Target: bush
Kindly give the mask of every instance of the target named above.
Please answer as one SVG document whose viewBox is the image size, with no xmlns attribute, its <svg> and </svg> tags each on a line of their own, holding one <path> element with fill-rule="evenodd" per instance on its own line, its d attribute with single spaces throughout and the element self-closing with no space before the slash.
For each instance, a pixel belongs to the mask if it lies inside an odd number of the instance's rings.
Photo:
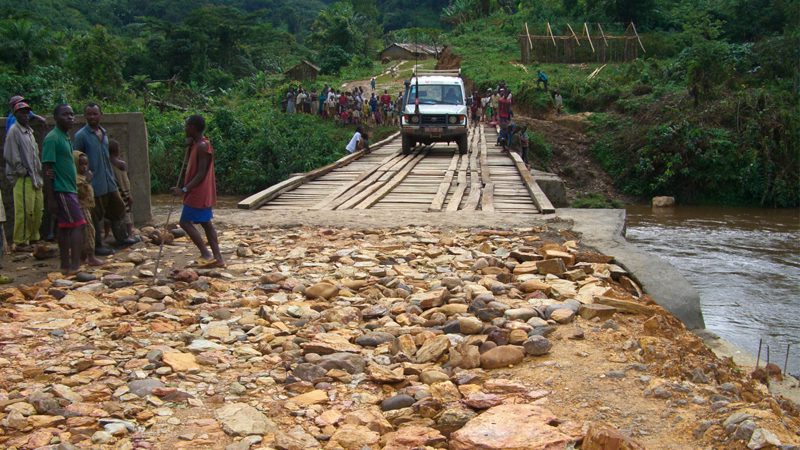
<svg viewBox="0 0 800 450">
<path fill-rule="evenodd" d="M 552 151 L 550 145 L 545 140 L 543 136 L 530 130 L 528 131 L 529 141 L 529 155 L 532 166 L 536 167 L 536 166 L 540 167 L 544 170 L 548 170 L 549 164 L 552 158 Z"/>
</svg>

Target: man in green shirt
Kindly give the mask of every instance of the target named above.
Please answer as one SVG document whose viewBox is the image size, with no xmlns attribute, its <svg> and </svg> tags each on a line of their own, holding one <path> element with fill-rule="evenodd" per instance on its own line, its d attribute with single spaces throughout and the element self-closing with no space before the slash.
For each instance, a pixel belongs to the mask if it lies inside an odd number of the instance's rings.
<svg viewBox="0 0 800 450">
<path fill-rule="evenodd" d="M 54 118 L 57 126 L 45 137 L 43 144 L 42 161 L 45 168 L 45 190 L 51 214 L 57 218 L 61 271 L 65 274 L 69 275 L 77 273 L 80 268 L 81 253 L 84 245 L 84 229 L 86 222 L 81 209 L 77 194 L 77 170 L 74 163 L 70 139 L 67 133 L 74 123 L 74 112 L 70 105 L 60 104 L 54 109 Z"/>
</svg>

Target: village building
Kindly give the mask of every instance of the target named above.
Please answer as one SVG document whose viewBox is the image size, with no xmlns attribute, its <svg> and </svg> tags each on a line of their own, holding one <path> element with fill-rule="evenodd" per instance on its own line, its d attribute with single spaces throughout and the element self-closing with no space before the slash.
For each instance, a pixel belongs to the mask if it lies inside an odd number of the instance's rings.
<svg viewBox="0 0 800 450">
<path fill-rule="evenodd" d="M 308 81 L 312 82 L 315 81 L 320 71 L 320 68 L 306 60 L 302 60 L 302 61 L 284 73 L 291 80 L 302 81 L 306 82 Z"/>
<path fill-rule="evenodd" d="M 425 59 L 438 57 L 439 49 L 433 46 L 422 44 L 394 43 L 382 50 L 380 57 L 381 60 L 406 60 Z"/>
</svg>

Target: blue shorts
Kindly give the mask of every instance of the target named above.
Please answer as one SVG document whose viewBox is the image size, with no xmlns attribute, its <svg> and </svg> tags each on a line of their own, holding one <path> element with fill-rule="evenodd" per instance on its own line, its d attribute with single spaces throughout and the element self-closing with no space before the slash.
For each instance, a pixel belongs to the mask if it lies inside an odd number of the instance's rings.
<svg viewBox="0 0 800 450">
<path fill-rule="evenodd" d="M 202 223 L 206 223 L 211 221 L 213 217 L 213 212 L 211 207 L 205 208 L 197 208 L 191 207 L 187 205 L 183 205 L 183 208 L 180 220 L 181 222 Z"/>
</svg>

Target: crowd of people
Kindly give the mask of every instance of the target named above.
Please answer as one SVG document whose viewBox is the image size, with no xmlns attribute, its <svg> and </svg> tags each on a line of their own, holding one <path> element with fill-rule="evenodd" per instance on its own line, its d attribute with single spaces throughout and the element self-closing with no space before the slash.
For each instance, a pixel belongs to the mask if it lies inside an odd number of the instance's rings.
<svg viewBox="0 0 800 450">
<path fill-rule="evenodd" d="M 385 89 L 381 95 L 376 91 L 374 80 L 371 81 L 372 92 L 368 96 L 363 87 L 359 86 L 347 91 L 343 90 L 338 91 L 326 84 L 319 90 L 313 88 L 307 89 L 301 86 L 289 88 L 282 102 L 282 110 L 287 113 L 312 114 L 334 121 L 338 124 L 346 126 L 351 125 L 392 125 L 399 126 L 401 113 L 403 108 L 403 91 L 394 96 Z"/>
<path fill-rule="evenodd" d="M 13 229 L 11 246 L 1 250 L 48 255 L 47 241 L 57 241 L 61 272 L 67 275 L 76 274 L 84 263 L 94 267 L 105 263 L 101 258 L 115 253 L 112 247 L 123 248 L 141 241 L 135 234 L 132 212 L 131 182 L 119 143 L 111 138 L 102 124 L 103 113 L 99 104 L 89 103 L 83 109 L 85 124 L 70 138 L 70 131 L 75 122 L 75 113 L 69 104 L 58 104 L 53 111 L 55 126 L 45 137 L 40 152 L 32 125 L 36 123 L 46 124 L 46 120 L 33 112 L 31 107 L 21 95 L 15 95 L 9 101 L 10 114 L 7 119 L 3 153 L 6 177 L 10 183 L 13 202 Z M 187 144 L 186 171 L 182 187 L 173 189 L 173 193 L 184 197 L 184 208 L 180 224 L 200 250 L 207 264 L 224 265 L 211 220 L 211 210 L 216 198 L 213 161 L 213 149 L 203 134 L 205 126 L 201 116 L 191 116 L 186 123 Z M 1 198 L 10 192 L 0 192 L 0 230 L 4 244 L 6 215 Z M 206 248 L 193 224 L 200 224 L 205 230 L 212 251 Z M 12 278 L 0 274 L 0 284 L 11 282 Z"/>
<path fill-rule="evenodd" d="M 36 122 L 46 123 L 45 119 L 35 113 L 22 96 L 16 95 L 9 100 L 10 113 L 7 119 L 3 154 L 6 177 L 12 187 L 14 214 L 11 251 L 31 253 L 40 241 L 57 240 L 61 256 L 61 269 L 66 273 L 76 273 L 82 263 L 93 265 L 104 264 L 98 257 L 110 255 L 115 251 L 107 245 L 105 239 L 111 234 L 117 247 L 129 246 L 140 240 L 133 234 L 132 200 L 126 162 L 122 159 L 118 142 L 110 138 L 102 124 L 102 110 L 98 104 L 90 103 L 84 107 L 85 124 L 71 139 L 68 134 L 74 123 L 74 112 L 69 105 L 61 104 L 56 107 L 53 114 L 56 126 L 46 136 L 43 142 L 41 156 L 32 125 Z M 0 222 L 5 222 L 5 211 L 0 211 Z M 3 277 L 0 282 L 8 282 L 7 277 Z"/>
</svg>

